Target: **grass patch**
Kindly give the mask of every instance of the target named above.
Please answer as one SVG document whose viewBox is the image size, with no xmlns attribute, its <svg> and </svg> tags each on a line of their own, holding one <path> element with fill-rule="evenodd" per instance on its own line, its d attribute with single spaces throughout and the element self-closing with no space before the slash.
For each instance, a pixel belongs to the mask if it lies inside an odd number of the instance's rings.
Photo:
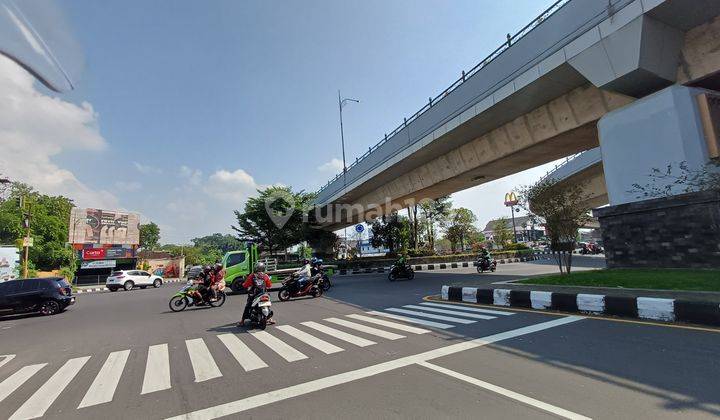
<svg viewBox="0 0 720 420">
<path fill-rule="evenodd" d="M 536 277 L 516 282 L 522 284 L 609 287 L 634 288 L 643 289 L 683 290 L 692 291 L 707 291 L 720 292 L 720 270 L 660 269 L 607 269 L 605 270 L 598 270 L 575 272 L 565 276 L 556 275 Z"/>
</svg>

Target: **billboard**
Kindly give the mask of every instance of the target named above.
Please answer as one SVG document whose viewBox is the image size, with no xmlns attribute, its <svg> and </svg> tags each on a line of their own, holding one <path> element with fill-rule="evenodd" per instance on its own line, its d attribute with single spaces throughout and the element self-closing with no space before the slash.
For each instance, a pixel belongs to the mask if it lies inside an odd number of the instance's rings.
<svg viewBox="0 0 720 420">
<path fill-rule="evenodd" d="M 135 214 L 111 210 L 91 209 L 82 209 L 77 207 L 72 209 L 69 226 L 69 242 L 73 244 L 131 245 L 139 245 L 139 216 Z"/>
<path fill-rule="evenodd" d="M 107 268 L 115 268 L 117 265 L 115 260 L 99 260 L 97 261 L 83 261 L 81 264 L 81 269 L 86 269 Z"/>
<path fill-rule="evenodd" d="M 0 247 L 0 282 L 11 280 L 16 278 L 16 267 L 18 263 L 19 259 L 19 253 L 16 247 L 4 247 Z"/>
</svg>

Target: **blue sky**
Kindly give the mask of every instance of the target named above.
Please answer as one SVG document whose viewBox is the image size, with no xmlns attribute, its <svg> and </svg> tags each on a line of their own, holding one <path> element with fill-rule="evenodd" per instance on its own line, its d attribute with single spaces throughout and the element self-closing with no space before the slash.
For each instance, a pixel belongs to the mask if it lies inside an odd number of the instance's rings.
<svg viewBox="0 0 720 420">
<path fill-rule="evenodd" d="M 100 191 L 99 199 L 88 193 L 79 205 L 113 205 L 139 212 L 162 226 L 164 242 L 177 242 L 215 231 L 228 232 L 233 219 L 232 209 L 239 208 L 256 187 L 278 183 L 312 191 L 334 175 L 341 154 L 337 110 L 337 90 L 362 101 L 345 109 L 346 154 L 352 160 L 457 78 L 461 70 L 470 68 L 505 40 L 505 34 L 520 29 L 552 2 L 535 0 L 415 1 L 123 1 L 59 0 L 84 54 L 85 67 L 74 91 L 60 95 L 60 99 L 85 108 L 91 124 L 105 143 L 99 147 L 79 147 L 70 143 L 47 158 L 61 170 L 68 171 L 89 191 Z M 473 209 L 483 225 L 488 219 L 506 213 L 501 202 L 504 189 L 531 181 L 545 169 L 541 169 L 456 194 L 455 203 Z"/>
</svg>

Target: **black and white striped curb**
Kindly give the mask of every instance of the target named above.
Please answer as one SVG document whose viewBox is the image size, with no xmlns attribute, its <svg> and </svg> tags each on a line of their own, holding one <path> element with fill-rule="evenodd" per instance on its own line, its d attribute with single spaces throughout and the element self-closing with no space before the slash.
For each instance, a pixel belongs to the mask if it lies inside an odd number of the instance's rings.
<svg viewBox="0 0 720 420">
<path fill-rule="evenodd" d="M 477 266 L 477 261 L 470 261 L 468 262 L 457 262 L 441 263 L 425 264 L 411 265 L 415 271 L 426 271 L 450 269 L 465 268 Z M 350 269 L 339 269 L 337 272 L 338 275 L 349 275 L 375 273 L 382 273 L 389 272 L 392 266 L 387 266 L 385 267 L 362 268 Z M 531 261 L 539 259 L 539 257 L 532 256 L 528 257 L 501 259 L 497 260 L 498 265 L 499 264 L 513 263 Z"/>
<path fill-rule="evenodd" d="M 109 292 L 110 290 L 106 287 L 95 287 L 93 288 L 82 288 L 75 291 L 72 293 L 77 294 L 98 293 Z M 185 282 L 187 281 L 183 279 L 166 279 L 168 280 L 163 280 L 163 284 Z"/>
<path fill-rule="evenodd" d="M 516 307 L 567 312 L 574 312 L 597 315 L 606 315 L 672 322 L 681 322 L 720 326 L 720 304 L 712 302 L 690 301 L 663 298 L 619 296 L 592 294 L 582 294 L 555 292 L 500 289 L 482 289 L 470 287 L 442 286 L 441 295 L 442 300 L 493 305 L 509 307 Z"/>
</svg>

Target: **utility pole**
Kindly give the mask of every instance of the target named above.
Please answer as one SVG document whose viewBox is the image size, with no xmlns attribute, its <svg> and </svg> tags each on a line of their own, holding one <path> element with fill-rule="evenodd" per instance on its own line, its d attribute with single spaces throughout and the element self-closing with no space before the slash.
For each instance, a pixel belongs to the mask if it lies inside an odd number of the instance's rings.
<svg viewBox="0 0 720 420">
<path fill-rule="evenodd" d="M 23 269 L 23 278 L 28 278 L 28 260 L 29 256 L 30 236 L 30 229 L 31 211 L 30 206 L 23 194 L 20 199 L 20 205 L 23 215 L 23 224 L 26 230 L 26 234 L 23 243 L 24 248 Z"/>
<path fill-rule="evenodd" d="M 341 139 L 342 152 L 343 162 L 343 186 L 346 187 L 347 185 L 347 181 L 346 177 L 347 171 L 346 158 L 344 140 L 343 115 L 343 108 L 348 102 L 352 102 L 359 103 L 359 100 L 354 99 L 350 98 L 342 98 L 340 90 L 338 90 L 338 95 L 339 115 L 340 119 Z M 347 253 L 348 246 L 347 231 L 345 226 L 344 231 L 344 239 L 346 247 L 346 251 Z"/>
<path fill-rule="evenodd" d="M 516 229 L 515 222 L 514 213 L 515 211 L 514 206 L 518 204 L 519 201 L 516 196 L 514 192 L 510 192 L 505 195 L 504 205 L 511 208 L 511 212 L 513 231 L 513 243 L 517 243 Z"/>
</svg>

